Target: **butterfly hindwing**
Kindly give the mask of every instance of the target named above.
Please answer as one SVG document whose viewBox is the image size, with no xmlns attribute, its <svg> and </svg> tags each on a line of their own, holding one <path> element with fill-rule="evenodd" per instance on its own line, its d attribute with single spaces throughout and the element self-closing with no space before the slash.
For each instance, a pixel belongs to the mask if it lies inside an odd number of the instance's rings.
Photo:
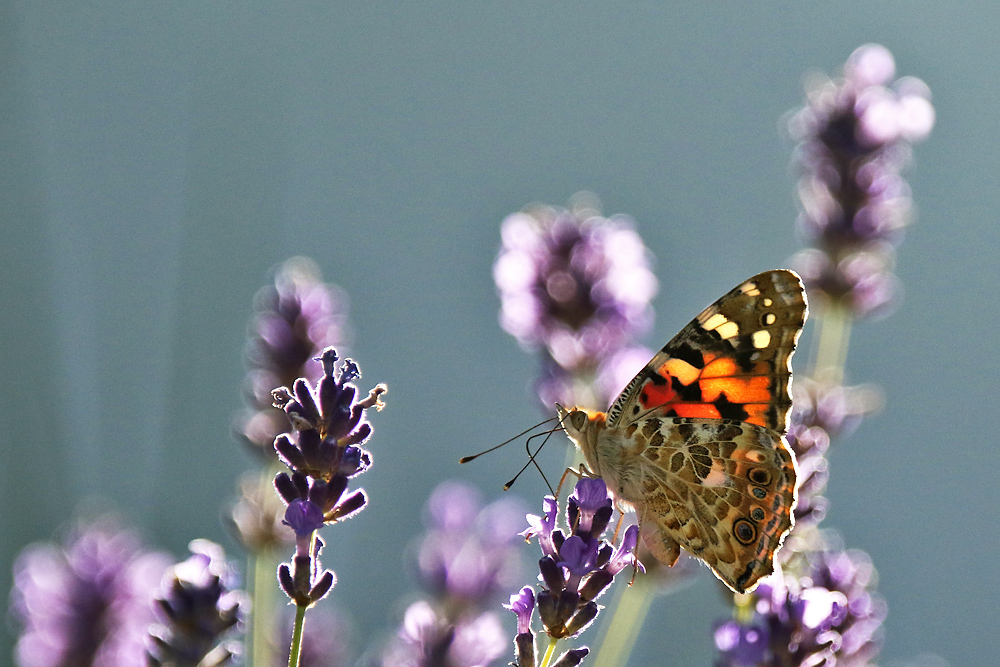
<svg viewBox="0 0 1000 667">
<path fill-rule="evenodd" d="M 628 385 L 607 413 L 608 426 L 621 428 L 649 416 L 735 420 L 769 428 L 780 434 L 784 434 L 791 401 L 789 390 L 790 369 L 789 361 L 805 319 L 807 310 L 804 289 L 798 276 L 789 270 L 774 270 L 759 274 L 741 284 L 706 309 L 679 332 Z"/>
<path fill-rule="evenodd" d="M 750 424 L 726 420 L 708 420 L 677 418 L 653 418 L 641 421 L 633 435 L 646 440 L 638 467 L 645 488 L 633 502 L 644 542 L 657 559 L 667 564 L 676 561 L 680 546 L 709 565 L 721 580 L 735 591 L 745 592 L 773 570 L 773 555 L 792 524 L 791 513 L 795 503 L 795 469 L 792 455 L 772 430 Z"/>
</svg>

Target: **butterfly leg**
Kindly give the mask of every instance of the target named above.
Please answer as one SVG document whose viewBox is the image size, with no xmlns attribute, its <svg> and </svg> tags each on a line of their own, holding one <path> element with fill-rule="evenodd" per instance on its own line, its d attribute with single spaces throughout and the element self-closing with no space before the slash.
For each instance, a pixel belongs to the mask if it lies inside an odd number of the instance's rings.
<svg viewBox="0 0 1000 667">
<path fill-rule="evenodd" d="M 578 478 L 593 478 L 597 476 L 587 468 L 584 464 L 580 464 L 578 471 L 570 467 L 566 468 L 561 477 L 554 496 L 557 500 L 560 497 L 561 489 L 568 475 L 574 475 Z"/>
</svg>

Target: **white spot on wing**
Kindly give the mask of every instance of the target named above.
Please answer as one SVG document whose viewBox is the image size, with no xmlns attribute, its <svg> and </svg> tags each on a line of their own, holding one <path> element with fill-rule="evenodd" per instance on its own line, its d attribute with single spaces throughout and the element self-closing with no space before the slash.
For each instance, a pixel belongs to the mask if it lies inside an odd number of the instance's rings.
<svg viewBox="0 0 1000 667">
<path fill-rule="evenodd" d="M 739 327 L 734 321 L 727 321 L 717 327 L 716 331 L 722 339 L 728 339 L 736 336 L 739 332 Z"/>
</svg>

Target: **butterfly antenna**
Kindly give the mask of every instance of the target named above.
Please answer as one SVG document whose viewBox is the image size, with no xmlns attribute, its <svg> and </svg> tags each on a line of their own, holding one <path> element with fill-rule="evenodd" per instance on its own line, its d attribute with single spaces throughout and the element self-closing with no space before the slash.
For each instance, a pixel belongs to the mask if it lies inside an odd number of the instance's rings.
<svg viewBox="0 0 1000 667">
<path fill-rule="evenodd" d="M 484 451 L 473 455 L 462 457 L 459 461 L 459 463 L 466 463 L 471 461 L 478 457 L 491 452 L 512 442 L 541 426 L 558 418 L 556 417 L 552 417 L 541 422 L 533 426 L 505 441 Z"/>
<path fill-rule="evenodd" d="M 539 433 L 529 437 L 526 441 L 525 445 L 529 460 L 522 468 L 503 488 L 507 491 L 514 484 L 519 476 L 526 470 L 529 465 L 534 465 L 539 472 L 550 492 L 554 495 L 554 492 L 549 481 L 536 460 L 535 457 L 554 432 L 566 430 L 560 426 L 552 429 L 544 433 Z M 543 435 L 546 437 L 533 453 L 530 448 L 530 441 Z"/>
</svg>

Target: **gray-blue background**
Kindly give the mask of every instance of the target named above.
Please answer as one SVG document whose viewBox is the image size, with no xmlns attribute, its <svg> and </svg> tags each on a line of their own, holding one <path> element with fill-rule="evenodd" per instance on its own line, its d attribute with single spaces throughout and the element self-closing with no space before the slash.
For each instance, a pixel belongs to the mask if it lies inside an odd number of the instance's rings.
<svg viewBox="0 0 1000 667">
<path fill-rule="evenodd" d="M 339 529 L 325 559 L 342 577 L 332 597 L 357 619 L 364 643 L 398 622 L 397 598 L 412 586 L 401 560 L 428 492 L 443 477 L 462 477 L 494 493 L 521 462 L 523 450 L 512 448 L 481 464 L 459 468 L 456 457 L 497 442 L 539 418 L 525 388 L 536 366 L 498 326 L 490 272 L 504 215 L 535 199 L 561 205 L 578 189 L 594 190 L 608 212 L 632 214 L 658 262 L 657 325 L 647 344 L 657 347 L 703 306 L 753 272 L 780 266 L 799 246 L 791 231 L 797 205 L 778 119 L 802 100 L 801 78 L 811 67 L 833 72 L 860 43 L 880 41 L 895 53 L 899 73 L 920 76 L 931 86 L 939 119 L 910 176 L 920 214 L 898 256 L 906 300 L 892 318 L 854 329 L 847 379 L 882 384 L 888 407 L 833 452 L 828 525 L 874 558 L 890 608 L 884 663 L 936 652 L 954 665 L 986 664 L 998 655 L 998 405 L 998 130 L 1000 49 L 993 3 L 698 3 L 690 9 L 643 3 L 308 2 L 62 2 L 25 0 L 0 2 L 0 448 L 0 584 L 7 589 L 12 555 L 29 541 L 50 537 L 83 497 L 101 496 L 140 526 L 148 541 L 179 554 L 196 535 L 229 542 L 217 516 L 249 460 L 229 436 L 230 418 L 240 405 L 243 341 L 252 298 L 274 264 L 293 254 L 309 254 L 352 297 L 353 352 L 369 381 L 389 383 L 388 410 L 376 416 L 375 466 L 363 480 L 373 502 L 362 516 Z M 656 600 L 634 664 L 708 664 L 712 658 L 710 624 L 725 611 L 710 576 L 678 595 Z M 537 504 L 542 484 L 527 477 L 519 491 Z"/>
</svg>

